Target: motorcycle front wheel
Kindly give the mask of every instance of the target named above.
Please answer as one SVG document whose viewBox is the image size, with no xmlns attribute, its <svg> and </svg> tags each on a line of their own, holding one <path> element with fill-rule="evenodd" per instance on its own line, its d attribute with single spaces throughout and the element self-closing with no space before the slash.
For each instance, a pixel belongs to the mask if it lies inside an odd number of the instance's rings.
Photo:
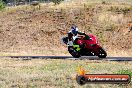
<svg viewBox="0 0 132 88">
<path fill-rule="evenodd" d="M 100 58 L 106 58 L 107 54 L 105 50 L 103 48 L 99 48 L 98 50 L 99 54 L 97 56 Z"/>
</svg>

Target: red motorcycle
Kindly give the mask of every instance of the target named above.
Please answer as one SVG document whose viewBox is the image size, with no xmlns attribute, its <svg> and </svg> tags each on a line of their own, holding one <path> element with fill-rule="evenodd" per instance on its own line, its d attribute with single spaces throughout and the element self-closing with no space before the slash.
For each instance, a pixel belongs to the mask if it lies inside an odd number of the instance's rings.
<svg viewBox="0 0 132 88">
<path fill-rule="evenodd" d="M 71 49 L 68 49 L 69 52 L 73 57 L 78 58 L 82 56 L 98 56 L 100 58 L 106 58 L 107 54 L 105 50 L 100 46 L 97 40 L 96 36 L 95 36 L 91 34 L 83 36 L 79 36 L 79 38 L 77 38 L 75 43 L 74 43 L 72 51 Z M 63 37 L 62 39 L 63 43 L 67 44 L 68 42 L 68 37 Z"/>
</svg>

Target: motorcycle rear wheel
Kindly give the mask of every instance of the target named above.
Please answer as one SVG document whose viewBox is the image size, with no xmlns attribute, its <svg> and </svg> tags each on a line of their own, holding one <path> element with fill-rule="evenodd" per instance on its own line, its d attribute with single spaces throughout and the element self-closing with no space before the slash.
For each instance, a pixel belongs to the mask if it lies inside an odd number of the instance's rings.
<svg viewBox="0 0 132 88">
<path fill-rule="evenodd" d="M 69 51 L 69 52 L 74 58 L 78 58 L 81 57 L 80 53 L 74 50 L 75 51 Z"/>
</svg>

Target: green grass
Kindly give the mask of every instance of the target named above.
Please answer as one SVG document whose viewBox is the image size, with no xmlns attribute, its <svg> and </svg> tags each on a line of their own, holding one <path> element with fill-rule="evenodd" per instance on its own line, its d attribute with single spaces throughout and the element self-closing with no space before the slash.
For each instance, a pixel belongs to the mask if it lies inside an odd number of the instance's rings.
<svg viewBox="0 0 132 88">
<path fill-rule="evenodd" d="M 4 58 L 0 58 L 0 87 L 3 88 L 13 88 L 11 87 L 20 88 L 44 88 L 86 88 L 109 88 L 123 88 L 127 87 L 123 85 L 109 84 L 87 84 L 83 86 L 78 85 L 76 82 L 75 77 L 77 73 L 78 75 L 78 66 L 82 65 L 82 66 L 86 71 L 88 73 L 98 74 L 109 73 L 111 74 L 120 71 L 118 70 L 132 69 L 131 65 L 132 63 L 130 62 L 113 62 L 98 60 L 100 61 L 94 60 L 95 61 L 91 60 L 66 60 L 60 59 L 62 60 L 56 59 L 40 59 L 26 60 L 22 60 L 22 58 L 16 59 Z M 126 85 L 129 86 L 126 88 L 130 88 L 131 84 Z"/>
<path fill-rule="evenodd" d="M 116 73 L 119 74 L 129 74 L 132 78 L 132 69 L 122 69 L 124 70 L 120 70 Z"/>
</svg>

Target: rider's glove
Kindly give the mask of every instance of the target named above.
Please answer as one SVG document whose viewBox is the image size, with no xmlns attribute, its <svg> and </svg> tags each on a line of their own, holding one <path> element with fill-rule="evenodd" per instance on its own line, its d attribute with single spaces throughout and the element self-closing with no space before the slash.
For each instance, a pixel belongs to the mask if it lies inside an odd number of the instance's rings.
<svg viewBox="0 0 132 88">
<path fill-rule="evenodd" d="M 84 32 L 83 35 L 86 35 Z"/>
</svg>

